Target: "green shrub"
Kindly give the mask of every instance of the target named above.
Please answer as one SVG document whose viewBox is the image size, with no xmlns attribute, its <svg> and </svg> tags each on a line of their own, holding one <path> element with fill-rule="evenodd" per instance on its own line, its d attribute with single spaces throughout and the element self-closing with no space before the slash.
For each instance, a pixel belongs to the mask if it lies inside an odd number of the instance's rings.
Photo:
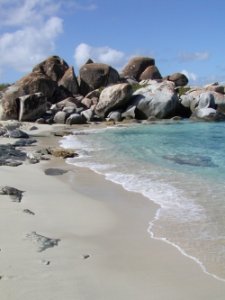
<svg viewBox="0 0 225 300">
<path fill-rule="evenodd" d="M 0 83 L 0 91 L 2 91 L 10 85 L 11 84 L 4 83 Z"/>
<path fill-rule="evenodd" d="M 181 96 L 187 93 L 191 88 L 187 86 L 182 86 L 184 87 L 180 87 L 178 88 L 178 92 L 179 96 Z"/>
</svg>

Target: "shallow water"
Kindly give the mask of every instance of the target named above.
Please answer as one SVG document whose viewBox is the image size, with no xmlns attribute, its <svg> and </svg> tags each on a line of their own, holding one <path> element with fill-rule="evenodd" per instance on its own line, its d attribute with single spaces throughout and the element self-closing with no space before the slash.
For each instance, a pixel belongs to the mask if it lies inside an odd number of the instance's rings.
<svg viewBox="0 0 225 300">
<path fill-rule="evenodd" d="M 154 219 L 150 221 L 148 232 L 154 238 L 161 239 L 174 245 L 184 254 L 190 257 L 200 264 L 203 270 L 219 279 L 225 280 L 225 187 L 224 183 L 225 177 L 225 123 L 193 123 L 185 121 L 177 123 L 142 125 L 137 125 L 129 127 L 120 127 L 86 131 L 84 135 L 67 136 L 62 141 L 63 146 L 69 148 L 75 148 L 80 154 L 79 158 L 69 159 L 68 162 L 75 165 L 88 167 L 95 171 L 105 175 L 107 179 L 120 184 L 127 190 L 141 193 L 159 205 L 159 208 Z"/>
</svg>

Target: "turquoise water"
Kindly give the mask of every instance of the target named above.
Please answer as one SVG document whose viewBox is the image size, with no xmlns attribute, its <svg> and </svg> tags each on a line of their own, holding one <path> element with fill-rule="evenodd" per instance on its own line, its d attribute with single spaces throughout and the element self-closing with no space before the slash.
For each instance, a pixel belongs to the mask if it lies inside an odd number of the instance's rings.
<svg viewBox="0 0 225 300">
<path fill-rule="evenodd" d="M 80 157 L 67 161 L 71 163 L 83 167 L 88 167 L 95 171 L 105 175 L 107 179 L 120 184 L 127 190 L 138 192 L 142 194 L 159 205 L 154 219 L 149 221 L 148 233 L 154 238 L 163 240 L 175 246 L 184 254 L 195 260 L 202 268 L 206 272 L 219 279 L 225 280 L 225 150 L 225 123 L 202 123 L 180 122 L 178 123 L 138 125 L 126 127 L 120 127 L 85 131 L 81 134 L 65 137 L 62 142 L 63 147 L 74 148 L 80 153 Z"/>
</svg>

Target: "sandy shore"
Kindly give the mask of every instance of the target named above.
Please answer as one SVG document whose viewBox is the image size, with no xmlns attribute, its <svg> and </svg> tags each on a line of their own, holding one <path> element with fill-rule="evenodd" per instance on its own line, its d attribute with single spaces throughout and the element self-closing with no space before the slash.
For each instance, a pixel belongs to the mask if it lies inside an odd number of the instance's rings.
<svg viewBox="0 0 225 300">
<path fill-rule="evenodd" d="M 34 165 L 26 163 L 17 167 L 0 166 L 0 186 L 8 185 L 24 191 L 21 203 L 13 202 L 8 195 L 0 195 L 0 300 L 24 300 L 28 299 L 39 300 L 84 300 L 131 300 L 144 299 L 163 300 L 167 299 L 188 300 L 192 299 L 201 300 L 223 300 L 225 296 L 225 284 L 205 274 L 195 262 L 184 256 L 175 248 L 165 243 L 151 239 L 147 231 L 149 221 L 153 218 L 157 207 L 139 194 L 127 192 L 120 186 L 107 181 L 103 177 L 88 170 L 75 167 L 64 163 L 63 159 L 54 159 L 49 162 L 43 162 Z M 40 236 L 57 239 L 58 244 L 39 252 L 42 240 Z M 69 172 L 59 176 L 45 175 L 44 170 L 48 168 L 60 168 Z M 49 131 L 44 128 L 41 135 L 46 135 L 40 139 L 42 144 L 57 143 L 56 138 L 50 138 Z M 39 241 L 28 236 L 34 232 L 39 236 Z M 34 214 L 24 212 L 25 208 Z"/>
</svg>

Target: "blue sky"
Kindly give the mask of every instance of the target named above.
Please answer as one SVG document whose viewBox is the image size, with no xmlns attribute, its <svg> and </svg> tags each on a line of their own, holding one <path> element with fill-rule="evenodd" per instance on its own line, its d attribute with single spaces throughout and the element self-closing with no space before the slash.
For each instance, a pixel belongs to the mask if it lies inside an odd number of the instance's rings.
<svg viewBox="0 0 225 300">
<path fill-rule="evenodd" d="M 187 1 L 177 0 L 122 0 L 118 1 L 98 0 L 0 0 L 0 82 L 14 82 L 31 70 L 34 65 L 51 55 L 58 55 L 66 60 L 67 64 L 75 66 L 75 74 L 79 74 L 79 67 L 90 57 L 96 61 L 107 63 L 120 70 L 132 56 L 139 55 L 154 57 L 158 68 L 163 76 L 177 72 L 182 72 L 188 75 L 191 85 L 204 84 L 217 81 L 225 82 L 225 44 L 224 40 L 225 20 L 225 0 L 191 0 Z"/>
</svg>

